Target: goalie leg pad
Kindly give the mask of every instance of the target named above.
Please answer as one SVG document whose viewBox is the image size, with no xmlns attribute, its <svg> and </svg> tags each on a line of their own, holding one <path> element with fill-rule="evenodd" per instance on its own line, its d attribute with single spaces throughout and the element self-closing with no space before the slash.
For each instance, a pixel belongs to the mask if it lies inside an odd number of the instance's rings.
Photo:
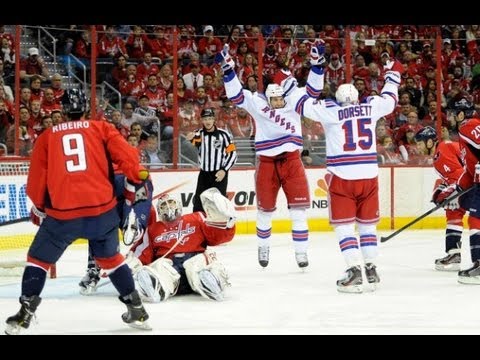
<svg viewBox="0 0 480 360">
<path fill-rule="evenodd" d="M 143 266 L 135 275 L 135 280 L 137 289 L 143 300 L 147 302 L 158 302 L 167 300 L 170 297 L 176 295 L 180 281 L 180 275 L 172 266 L 173 262 L 169 259 L 161 258 L 154 261 L 151 265 Z"/>
<path fill-rule="evenodd" d="M 212 299 L 218 301 L 223 300 L 225 287 L 230 285 L 228 273 L 224 265 L 216 259 L 216 253 L 207 250 L 205 253 L 197 255 L 185 261 L 183 265 L 186 272 L 187 279 L 193 291 L 208 299 Z"/>
<path fill-rule="evenodd" d="M 206 214 L 207 214 L 206 223 L 208 225 L 220 228 L 231 228 L 235 225 L 236 217 L 235 209 L 231 201 L 220 193 L 220 191 L 216 188 L 212 187 L 204 191 L 200 196 L 201 201 Z"/>
</svg>

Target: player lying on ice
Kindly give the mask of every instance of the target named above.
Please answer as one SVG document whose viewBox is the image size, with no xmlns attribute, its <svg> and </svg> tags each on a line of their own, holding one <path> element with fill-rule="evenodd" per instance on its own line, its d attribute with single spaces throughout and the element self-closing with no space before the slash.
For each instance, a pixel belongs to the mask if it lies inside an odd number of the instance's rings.
<svg viewBox="0 0 480 360">
<path fill-rule="evenodd" d="M 201 193 L 201 200 L 206 213 L 198 212 L 182 215 L 182 205 L 179 200 L 168 194 L 162 195 L 157 202 L 156 210 L 152 205 L 148 226 L 142 239 L 134 244 L 128 254 L 126 260 L 134 275 L 136 287 L 144 301 L 151 302 L 161 302 L 177 294 L 197 293 L 208 299 L 223 300 L 225 287 L 229 285 L 227 272 L 223 264 L 217 260 L 215 252 L 207 249 L 207 246 L 214 246 L 231 241 L 235 234 L 235 224 L 236 218 L 233 204 L 215 188 L 211 188 Z"/>
</svg>

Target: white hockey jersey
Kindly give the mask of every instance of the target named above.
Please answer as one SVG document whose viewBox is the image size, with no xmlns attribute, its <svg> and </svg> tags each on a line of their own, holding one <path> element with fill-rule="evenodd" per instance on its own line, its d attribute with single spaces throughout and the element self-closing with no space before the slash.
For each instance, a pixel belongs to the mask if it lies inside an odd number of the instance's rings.
<svg viewBox="0 0 480 360">
<path fill-rule="evenodd" d="M 326 165 L 328 171 L 343 179 L 368 179 L 378 176 L 378 166 L 376 146 L 376 123 L 380 118 L 393 112 L 397 103 L 398 95 L 398 85 L 386 82 L 379 96 L 370 96 L 361 104 L 342 106 L 332 99 L 318 100 L 306 96 L 308 89 L 297 88 L 291 95 L 291 101 L 295 101 L 295 107 L 299 113 L 310 119 L 322 123 L 326 136 Z M 309 82 L 320 89 L 319 83 L 323 83 L 323 75 L 316 75 L 316 79 L 312 79 L 312 70 L 309 76 Z"/>
<path fill-rule="evenodd" d="M 256 124 L 255 143 L 256 155 L 271 156 L 275 156 L 284 152 L 291 152 L 303 149 L 303 144 L 301 118 L 299 114 L 295 110 L 292 103 L 293 99 L 286 98 L 286 107 L 279 109 L 271 109 L 267 99 L 264 94 L 257 93 L 253 93 L 248 90 L 244 90 L 237 76 L 233 72 L 224 77 L 225 88 L 227 96 L 235 105 L 243 108 L 250 113 Z"/>
</svg>

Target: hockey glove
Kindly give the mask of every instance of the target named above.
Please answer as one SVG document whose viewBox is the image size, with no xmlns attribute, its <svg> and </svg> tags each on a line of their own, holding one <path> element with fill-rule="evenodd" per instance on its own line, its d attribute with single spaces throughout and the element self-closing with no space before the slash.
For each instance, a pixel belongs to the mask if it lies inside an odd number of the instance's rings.
<svg viewBox="0 0 480 360">
<path fill-rule="evenodd" d="M 35 205 L 33 205 L 30 212 L 30 218 L 31 222 L 35 225 L 40 226 L 43 221 L 46 217 L 46 212 L 45 214 L 44 210 L 36 208 Z"/>
<path fill-rule="evenodd" d="M 462 190 L 458 185 L 454 184 L 447 187 L 439 193 L 435 201 L 436 206 L 437 205 L 441 205 L 446 209 L 450 210 L 454 210 L 460 208 L 459 197 L 457 197 L 454 199 L 450 201 L 447 200 L 462 191 Z"/>
<path fill-rule="evenodd" d="M 138 184 L 136 184 L 125 178 L 124 188 L 124 192 L 123 194 L 125 198 L 126 203 L 128 206 L 132 206 L 138 202 L 148 200 L 149 198 L 149 190 L 146 182 L 144 181 Z"/>
<path fill-rule="evenodd" d="M 385 65 L 384 66 L 384 70 L 398 72 L 400 75 L 403 74 L 404 70 L 403 64 L 397 60 L 387 60 Z"/>
<path fill-rule="evenodd" d="M 431 202 L 433 203 L 437 203 L 437 199 L 441 192 L 447 188 L 448 186 L 448 184 L 443 183 L 438 186 L 438 187 L 434 189 L 432 196 Z"/>
<path fill-rule="evenodd" d="M 235 66 L 235 62 L 234 61 L 231 57 L 229 53 L 229 45 L 225 44 L 222 51 L 216 54 L 215 59 L 216 64 L 220 64 L 224 74 L 234 70 Z"/>
<path fill-rule="evenodd" d="M 311 47 L 310 54 L 310 64 L 313 66 L 324 67 L 322 66 L 326 65 L 326 60 L 324 56 L 325 50 L 325 42 L 322 40 L 317 40 L 314 46 Z"/>
</svg>

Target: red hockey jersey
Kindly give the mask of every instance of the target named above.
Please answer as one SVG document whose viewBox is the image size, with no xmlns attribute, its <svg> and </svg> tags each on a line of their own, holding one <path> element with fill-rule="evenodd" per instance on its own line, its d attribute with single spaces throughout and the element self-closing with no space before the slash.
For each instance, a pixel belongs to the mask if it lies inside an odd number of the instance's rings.
<svg viewBox="0 0 480 360">
<path fill-rule="evenodd" d="M 209 226 L 205 222 L 205 218 L 203 212 L 196 212 L 183 215 L 174 222 L 168 223 L 157 221 L 157 215 L 156 211 L 152 206 L 146 233 L 142 241 L 135 243 L 131 249 L 144 265 L 148 265 L 168 252 L 167 258 L 171 258 L 175 254 L 179 253 L 204 252 L 207 246 L 214 246 L 231 241 L 235 234 L 235 227 L 228 229 L 221 229 Z"/>
<path fill-rule="evenodd" d="M 96 216 L 109 210 L 117 204 L 114 192 L 111 162 L 117 163 L 126 177 L 135 182 L 140 182 L 139 172 L 142 168 L 139 163 L 138 153 L 122 136 L 119 131 L 106 122 L 81 120 L 61 123 L 43 132 L 36 141 L 33 151 L 27 182 L 27 194 L 37 208 L 44 209 L 48 215 L 58 219 L 72 219 L 77 217 Z"/>
<path fill-rule="evenodd" d="M 463 166 L 461 158 L 459 143 L 447 140 L 442 142 L 438 144 L 434 157 L 433 165 L 436 171 L 439 175 L 444 181 L 446 183 L 450 185 L 456 183 L 456 182 L 463 172 Z"/>
</svg>

